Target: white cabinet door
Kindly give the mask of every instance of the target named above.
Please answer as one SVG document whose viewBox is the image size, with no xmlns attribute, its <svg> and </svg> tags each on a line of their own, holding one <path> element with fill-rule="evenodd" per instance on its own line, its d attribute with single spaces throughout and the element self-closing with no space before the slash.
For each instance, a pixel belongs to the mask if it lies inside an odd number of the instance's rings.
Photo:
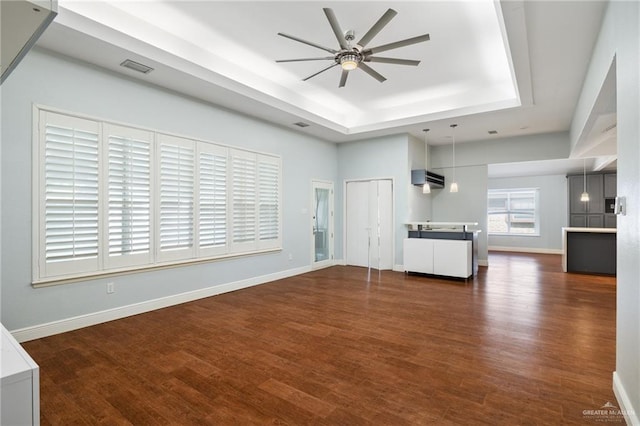
<svg viewBox="0 0 640 426">
<path fill-rule="evenodd" d="M 434 240 L 430 239 L 408 238 L 404 240 L 403 248 L 404 254 L 403 265 L 405 271 L 432 274 L 434 273 Z"/>
<path fill-rule="evenodd" d="M 439 275 L 463 278 L 467 278 L 472 275 L 472 241 L 450 240 L 436 240 L 434 247 L 434 256 L 433 260 L 434 268 L 434 274 Z"/>
</svg>

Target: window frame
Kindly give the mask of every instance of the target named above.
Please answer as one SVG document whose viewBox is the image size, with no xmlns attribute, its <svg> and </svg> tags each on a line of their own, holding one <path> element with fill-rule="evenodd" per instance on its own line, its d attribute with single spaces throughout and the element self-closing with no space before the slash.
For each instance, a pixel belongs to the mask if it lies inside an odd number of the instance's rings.
<svg viewBox="0 0 640 426">
<path fill-rule="evenodd" d="M 529 237 L 539 237 L 541 225 L 540 220 L 540 188 L 503 188 L 501 189 L 489 189 L 487 196 L 487 229 L 488 235 L 495 236 L 506 236 Z M 530 192 L 533 196 L 534 202 L 533 214 L 534 224 L 534 231 L 530 233 L 512 232 L 512 223 L 511 216 L 524 210 L 511 209 L 511 196 L 517 194 L 529 194 Z M 491 195 L 503 193 L 507 195 L 507 208 L 502 212 L 497 212 L 491 213 L 490 206 Z M 491 218 L 492 214 L 507 214 L 507 232 L 496 232 L 490 230 Z"/>
<path fill-rule="evenodd" d="M 282 159 L 279 155 L 259 152 L 209 141 L 195 139 L 132 125 L 115 122 L 34 104 L 33 108 L 32 157 L 33 180 L 32 185 L 32 284 L 36 287 L 79 281 L 96 277 L 125 274 L 145 270 L 172 267 L 233 257 L 278 251 L 282 250 Z M 45 187 L 47 180 L 45 173 L 45 150 L 44 129 L 50 116 L 65 117 L 70 120 L 85 121 L 95 126 L 98 137 L 98 256 L 87 265 L 79 265 L 83 262 L 61 262 L 62 267 L 53 267 L 44 257 L 46 229 L 43 222 L 45 215 Z M 109 133 L 115 129 L 123 133 L 149 139 L 150 175 L 150 207 L 149 224 L 150 230 L 149 253 L 109 256 Z M 160 249 L 160 169 L 161 143 L 168 140 L 192 146 L 193 152 L 192 242 L 188 249 L 162 253 Z M 255 176 L 258 177 L 258 165 L 261 160 L 277 166 L 277 238 L 272 238 L 267 241 L 260 241 L 259 205 L 258 182 L 254 185 L 256 189 L 255 200 L 255 237 L 253 241 L 239 245 L 232 244 L 233 207 L 232 202 L 232 153 L 253 158 L 255 162 Z M 200 198 L 200 153 L 216 154 L 221 162 L 223 155 L 226 169 L 224 176 L 225 228 L 224 244 L 205 247 L 200 247 L 200 202 L 208 201 Z M 221 187 L 222 175 L 218 174 L 218 179 L 213 183 Z M 217 206 L 222 205 L 218 198 Z M 220 239 L 220 230 L 216 238 Z"/>
</svg>

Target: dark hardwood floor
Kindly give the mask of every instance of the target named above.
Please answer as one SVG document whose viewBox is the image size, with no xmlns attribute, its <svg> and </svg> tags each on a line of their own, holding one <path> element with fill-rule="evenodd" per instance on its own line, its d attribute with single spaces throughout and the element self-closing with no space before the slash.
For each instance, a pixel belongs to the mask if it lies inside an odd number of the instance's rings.
<svg viewBox="0 0 640 426">
<path fill-rule="evenodd" d="M 367 283 L 365 268 L 336 267 L 25 343 L 25 347 L 41 368 L 41 419 L 43 425 L 105 424 L 114 425 L 208 424 L 225 425 L 250 424 L 393 425 L 606 424 L 584 414 L 584 410 L 597 410 L 608 402 L 618 405 L 612 391 L 612 373 L 615 368 L 615 278 L 562 273 L 559 256 L 506 253 L 490 253 L 490 268 L 482 268 L 476 279 L 465 283 L 390 272 L 374 273 Z M 622 418 L 599 419 L 619 423 Z"/>
</svg>

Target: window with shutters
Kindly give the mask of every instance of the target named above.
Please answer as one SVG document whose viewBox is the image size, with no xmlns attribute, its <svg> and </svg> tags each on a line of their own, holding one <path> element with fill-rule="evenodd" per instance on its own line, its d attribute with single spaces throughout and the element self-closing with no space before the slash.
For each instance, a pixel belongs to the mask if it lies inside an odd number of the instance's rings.
<svg viewBox="0 0 640 426">
<path fill-rule="evenodd" d="M 160 134 L 159 139 L 159 212 L 159 227 L 158 232 L 160 260 L 169 260 L 186 259 L 194 257 L 194 215 L 195 151 L 193 142 L 185 139 Z"/>
<path fill-rule="evenodd" d="M 258 156 L 258 219 L 258 239 L 260 248 L 274 247 L 279 245 L 280 227 L 280 166 L 279 159 L 271 157 L 262 156 Z"/>
<path fill-rule="evenodd" d="M 40 265 L 47 275 L 60 275 L 90 271 L 98 269 L 99 241 L 99 183 L 98 179 L 99 169 L 98 147 L 99 128 L 96 122 L 46 112 L 45 118 L 40 127 L 40 137 L 44 143 L 40 158 L 42 177 L 39 187 L 42 213 L 39 221 L 42 232 L 40 236 L 41 251 L 40 256 Z"/>
<path fill-rule="evenodd" d="M 538 198 L 539 189 L 492 189 L 488 191 L 488 233 L 491 235 L 506 235 L 535 236 L 539 235 Z"/>
<path fill-rule="evenodd" d="M 198 233 L 199 237 L 198 246 L 200 255 L 224 253 L 227 245 L 227 226 L 228 222 L 227 205 L 227 159 L 228 153 L 226 148 L 208 144 L 203 144 L 199 147 L 198 162 L 199 193 L 198 204 Z"/>
<path fill-rule="evenodd" d="M 231 198 L 232 222 L 232 251 L 243 251 L 249 246 L 255 246 L 257 225 L 256 221 L 257 217 L 256 207 L 257 201 L 256 187 L 257 188 L 256 154 L 238 150 L 232 150 L 231 154 L 232 166 L 232 194 Z"/>
<path fill-rule="evenodd" d="M 281 248 L 281 157 L 163 134 L 158 132 L 68 115 L 37 107 L 34 115 L 37 132 L 34 153 L 34 268 L 33 279 L 36 284 L 187 262 L 203 260 Z"/>
<path fill-rule="evenodd" d="M 113 125 L 105 125 L 103 134 L 107 142 L 107 152 L 105 156 L 107 160 L 107 235 L 108 255 L 105 262 L 107 267 L 147 264 L 151 259 L 151 148 L 153 136 L 150 132 Z"/>
</svg>

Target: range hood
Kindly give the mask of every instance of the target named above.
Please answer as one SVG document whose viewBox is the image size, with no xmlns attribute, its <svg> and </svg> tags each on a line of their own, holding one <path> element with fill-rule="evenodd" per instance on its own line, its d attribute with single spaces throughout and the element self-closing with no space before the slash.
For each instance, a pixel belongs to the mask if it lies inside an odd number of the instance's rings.
<svg viewBox="0 0 640 426">
<path fill-rule="evenodd" d="M 445 184 L 445 180 L 444 176 L 425 170 L 421 169 L 411 170 L 411 184 L 421 186 L 428 182 L 431 188 L 444 188 Z"/>
<path fill-rule="evenodd" d="M 0 68 L 0 83 L 2 83 L 27 53 L 57 14 L 57 0 L 13 0 L 9 1 L 0 1 L 0 39 L 1 43 Z"/>
</svg>

